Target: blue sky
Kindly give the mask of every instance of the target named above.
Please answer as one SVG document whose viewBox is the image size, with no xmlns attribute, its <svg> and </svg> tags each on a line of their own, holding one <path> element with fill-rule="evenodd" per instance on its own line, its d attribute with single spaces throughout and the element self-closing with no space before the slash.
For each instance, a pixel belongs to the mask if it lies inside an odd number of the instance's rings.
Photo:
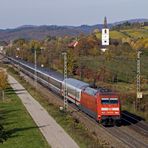
<svg viewBox="0 0 148 148">
<path fill-rule="evenodd" d="M 0 0 L 0 6 L 1 4 L 0 13 L 0 28 L 12 28 L 17 27 L 23 25 L 77 25 L 86 24 L 90 25 L 93 24 L 102 23 L 103 21 L 104 16 L 107 16 L 108 20 L 108 22 L 113 22 L 130 19 L 139 18 L 148 18 L 148 0 Z"/>
</svg>

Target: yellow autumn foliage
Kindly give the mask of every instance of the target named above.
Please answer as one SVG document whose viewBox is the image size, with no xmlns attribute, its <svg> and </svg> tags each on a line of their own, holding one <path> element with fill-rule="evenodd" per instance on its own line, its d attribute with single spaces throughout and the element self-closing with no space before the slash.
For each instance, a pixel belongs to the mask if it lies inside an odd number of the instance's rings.
<svg viewBox="0 0 148 148">
<path fill-rule="evenodd" d="M 143 49 L 143 48 L 147 49 L 148 47 L 148 39 L 146 38 L 144 39 L 140 39 L 136 41 L 133 47 L 135 49 Z"/>
</svg>

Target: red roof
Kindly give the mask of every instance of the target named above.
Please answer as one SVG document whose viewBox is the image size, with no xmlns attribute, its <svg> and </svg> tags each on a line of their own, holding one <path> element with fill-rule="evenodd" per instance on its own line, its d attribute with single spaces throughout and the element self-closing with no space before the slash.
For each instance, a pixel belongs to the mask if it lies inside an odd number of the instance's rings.
<svg viewBox="0 0 148 148">
<path fill-rule="evenodd" d="M 74 48 L 78 45 L 78 41 L 73 41 L 72 43 L 68 44 L 68 47 L 73 48 Z"/>
</svg>

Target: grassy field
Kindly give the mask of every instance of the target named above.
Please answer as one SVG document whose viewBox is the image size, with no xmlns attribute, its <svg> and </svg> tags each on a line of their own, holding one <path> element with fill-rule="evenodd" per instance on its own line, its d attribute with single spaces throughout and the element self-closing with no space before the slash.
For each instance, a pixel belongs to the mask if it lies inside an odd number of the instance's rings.
<svg viewBox="0 0 148 148">
<path fill-rule="evenodd" d="M 119 39 L 126 38 L 129 37 L 124 34 L 118 31 L 110 31 L 110 37 L 113 39 Z"/>
<path fill-rule="evenodd" d="M 137 63 L 136 58 L 134 59 L 130 59 L 126 58 L 126 55 L 124 58 L 124 55 L 120 55 L 122 56 L 114 57 L 112 58 L 108 61 L 102 58 L 102 56 L 95 57 L 87 56 L 79 58 L 78 63 L 82 63 L 88 68 L 94 70 L 98 69 L 98 70 L 103 66 L 105 66 L 107 70 L 112 71 L 110 72 L 116 73 L 118 74 L 118 78 L 119 82 L 125 82 L 129 83 L 136 81 L 137 71 Z M 147 68 L 148 62 L 148 55 L 144 54 L 146 53 L 144 51 L 141 55 L 141 76 L 146 79 L 148 79 L 148 66 Z"/>
<path fill-rule="evenodd" d="M 148 31 L 145 29 L 147 28 L 143 29 L 134 29 L 122 30 L 122 32 L 127 34 L 128 35 L 132 38 L 136 39 L 139 38 L 147 38 L 148 36 Z"/>
<path fill-rule="evenodd" d="M 78 144 L 81 148 L 98 148 L 105 147 L 109 144 L 105 141 L 99 140 L 95 138 L 95 135 L 91 135 L 93 134 L 88 132 L 88 131 L 83 124 L 82 124 L 74 118 L 72 117 L 70 113 L 68 113 L 66 114 L 60 111 L 58 106 L 56 106 L 53 104 L 49 103 L 45 97 L 40 92 L 36 92 L 35 94 L 35 89 L 25 81 L 19 77 L 17 73 L 12 69 L 9 69 L 9 73 L 15 77 L 28 91 L 39 103 L 40 101 L 40 103 L 48 112 L 64 129 Z"/>
<path fill-rule="evenodd" d="M 118 39 L 127 38 L 129 36 L 127 36 L 121 32 L 117 31 L 111 31 L 110 29 L 110 38 L 114 39 Z M 97 38 L 100 39 L 101 39 L 101 32 L 97 33 L 96 34 Z"/>
<path fill-rule="evenodd" d="M 31 118 L 30 116 L 23 105 L 22 104 L 20 100 L 12 89 L 10 88 L 11 87 L 7 88 L 5 92 L 6 96 L 4 101 L 0 100 L 0 122 L 3 126 L 6 133 L 7 139 L 3 144 L 0 144 L 0 148 L 49 148 L 48 144 L 47 143 L 41 134 L 38 128 Z"/>
<path fill-rule="evenodd" d="M 148 30 L 148 26 L 144 26 L 143 29 Z"/>
<path fill-rule="evenodd" d="M 119 39 L 128 38 L 129 37 L 134 39 L 141 38 L 148 38 L 148 26 L 145 26 L 145 27 L 138 29 L 128 29 L 124 30 L 124 29 L 119 31 L 115 30 L 110 30 L 110 38 L 113 39 Z M 96 34 L 97 38 L 100 39 L 101 39 L 101 32 L 97 33 Z"/>
<path fill-rule="evenodd" d="M 124 58 L 122 59 L 112 59 L 109 61 L 103 60 L 101 56 L 99 57 L 84 57 L 79 60 L 82 61 L 87 67 L 87 68 L 95 70 L 98 69 L 98 70 L 103 66 L 105 66 L 107 70 L 112 71 L 110 72 L 117 73 L 118 75 L 118 79 L 119 81 L 134 80 L 132 79 L 136 78 L 136 61 L 134 60 L 125 60 Z M 148 71 L 146 71 L 146 69 L 143 69 L 142 73 L 147 73 L 148 75 Z M 144 63 L 143 66 L 145 66 Z"/>
</svg>

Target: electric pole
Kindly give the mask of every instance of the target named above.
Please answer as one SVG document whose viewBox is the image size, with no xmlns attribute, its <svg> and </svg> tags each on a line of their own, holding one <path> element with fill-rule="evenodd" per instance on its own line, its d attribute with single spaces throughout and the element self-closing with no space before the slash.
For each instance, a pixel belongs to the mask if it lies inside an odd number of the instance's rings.
<svg viewBox="0 0 148 148">
<path fill-rule="evenodd" d="M 64 109 L 67 110 L 68 106 L 67 93 L 67 82 L 66 84 L 67 78 L 67 53 L 65 52 L 63 53 L 62 53 L 64 57 L 64 93 L 63 91 L 64 97 Z"/>
<path fill-rule="evenodd" d="M 36 49 L 34 49 L 34 69 L 35 67 L 34 75 L 35 85 L 35 89 L 37 89 L 37 56 Z"/>
<path fill-rule="evenodd" d="M 143 53 L 139 50 L 138 49 L 137 56 L 137 97 L 136 104 L 136 108 L 138 111 L 140 107 L 140 103 L 142 98 L 141 85 L 141 81 L 140 77 L 141 79 L 140 73 L 141 75 L 141 67 L 140 54 Z"/>
</svg>

